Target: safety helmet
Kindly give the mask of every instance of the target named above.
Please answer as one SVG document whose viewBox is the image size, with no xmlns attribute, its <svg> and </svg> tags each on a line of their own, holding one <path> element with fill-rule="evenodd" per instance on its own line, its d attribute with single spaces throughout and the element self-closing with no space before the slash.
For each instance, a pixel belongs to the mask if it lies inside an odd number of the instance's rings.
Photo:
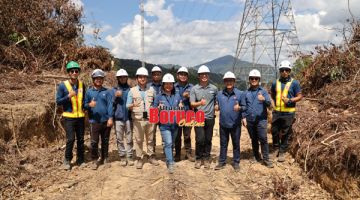
<svg viewBox="0 0 360 200">
<path fill-rule="evenodd" d="M 96 69 L 92 72 L 91 77 L 93 78 L 100 77 L 104 78 L 105 76 L 105 72 L 103 70 L 99 69 Z"/>
<path fill-rule="evenodd" d="M 291 71 L 292 67 L 292 66 L 290 62 L 291 61 L 285 60 L 281 62 L 279 68 L 279 69 L 284 68 L 290 69 Z"/>
<path fill-rule="evenodd" d="M 148 76 L 149 74 L 148 75 L 148 71 L 145 67 L 142 67 L 138 68 L 135 75 L 137 76 L 140 75 Z"/>
<path fill-rule="evenodd" d="M 202 73 L 210 73 L 210 71 L 208 67 L 204 65 L 201 65 L 199 68 L 197 73 L 199 74 Z"/>
<path fill-rule="evenodd" d="M 225 73 L 223 79 L 236 79 L 235 74 L 229 71 Z"/>
<path fill-rule="evenodd" d="M 71 62 L 68 62 L 66 66 L 66 70 L 69 71 L 71 69 L 76 69 L 80 70 L 80 66 L 77 62 L 73 61 L 69 61 Z"/>
<path fill-rule="evenodd" d="M 183 72 L 188 73 L 188 69 L 185 67 L 180 67 L 177 72 L 178 73 Z"/>
<path fill-rule="evenodd" d="M 250 71 L 249 76 L 250 77 L 257 77 L 261 78 L 261 74 L 260 73 L 257 69 L 254 69 Z"/>
<path fill-rule="evenodd" d="M 157 66 L 154 66 L 151 71 L 152 72 L 162 72 L 161 68 Z"/>
<path fill-rule="evenodd" d="M 168 73 L 164 75 L 162 79 L 163 84 L 164 83 L 168 82 L 173 83 L 175 82 L 174 76 L 172 74 Z"/>
<path fill-rule="evenodd" d="M 122 69 L 121 69 L 117 71 L 116 76 L 116 77 L 123 76 L 128 76 L 128 74 L 126 70 Z"/>
</svg>

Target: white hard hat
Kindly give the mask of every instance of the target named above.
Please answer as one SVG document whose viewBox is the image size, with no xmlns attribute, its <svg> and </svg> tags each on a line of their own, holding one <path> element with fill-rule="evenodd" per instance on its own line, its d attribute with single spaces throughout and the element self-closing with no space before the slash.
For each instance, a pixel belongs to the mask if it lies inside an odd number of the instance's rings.
<svg viewBox="0 0 360 200">
<path fill-rule="evenodd" d="M 93 78 L 100 77 L 104 78 L 105 76 L 105 72 L 103 70 L 99 69 L 96 69 L 92 72 L 91 77 Z"/>
<path fill-rule="evenodd" d="M 180 67 L 177 72 L 178 73 L 183 72 L 188 73 L 188 69 L 185 67 Z"/>
<path fill-rule="evenodd" d="M 154 66 L 151 71 L 152 72 L 162 72 L 161 68 L 157 66 Z"/>
<path fill-rule="evenodd" d="M 174 83 L 175 81 L 174 76 L 172 74 L 168 73 L 164 75 L 162 79 L 162 80 L 163 83 L 167 82 Z"/>
<path fill-rule="evenodd" d="M 123 76 L 128 76 L 128 74 L 126 70 L 122 69 L 121 69 L 117 71 L 116 76 L 116 77 Z"/>
<path fill-rule="evenodd" d="M 148 76 L 149 74 L 148 75 L 148 71 L 145 67 L 142 67 L 138 68 L 136 72 L 136 76 L 141 75 Z"/>
<path fill-rule="evenodd" d="M 283 68 L 287 68 L 291 70 L 292 68 L 292 66 L 290 62 L 291 61 L 285 60 L 281 62 L 279 68 L 279 69 Z"/>
<path fill-rule="evenodd" d="M 229 71 L 225 73 L 223 79 L 236 79 L 235 74 Z"/>
<path fill-rule="evenodd" d="M 204 65 L 203 65 L 201 66 L 200 66 L 198 70 L 198 74 L 201 73 L 210 73 L 210 71 L 208 67 Z"/>
<path fill-rule="evenodd" d="M 257 77 L 261 78 L 261 75 L 259 71 L 255 69 L 254 69 L 250 71 L 249 76 L 250 77 Z"/>
</svg>

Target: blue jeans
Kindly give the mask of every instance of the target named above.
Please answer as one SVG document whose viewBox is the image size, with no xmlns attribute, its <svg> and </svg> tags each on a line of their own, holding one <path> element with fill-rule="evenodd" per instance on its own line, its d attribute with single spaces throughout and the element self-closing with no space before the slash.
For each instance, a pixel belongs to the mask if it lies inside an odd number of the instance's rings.
<svg viewBox="0 0 360 200">
<path fill-rule="evenodd" d="M 233 147 L 233 163 L 235 164 L 239 164 L 240 160 L 240 140 L 241 130 L 240 126 L 237 126 L 233 128 L 227 128 L 220 126 L 220 149 L 219 164 L 225 164 L 226 161 L 228 144 L 229 140 L 229 136 L 231 136 L 232 143 Z"/>
<path fill-rule="evenodd" d="M 259 153 L 259 143 L 260 141 L 261 148 L 261 152 L 264 160 L 269 160 L 269 147 L 267 137 L 267 120 L 259 120 L 251 122 L 252 121 L 247 121 L 247 128 L 251 139 L 253 152 L 254 156 L 257 160 L 261 160 Z"/>
<path fill-rule="evenodd" d="M 175 129 L 160 130 L 162 139 L 163 149 L 164 153 L 165 153 L 167 165 L 174 164 L 173 153 L 173 144 L 174 144 L 177 133 L 177 128 L 173 128 Z"/>
</svg>

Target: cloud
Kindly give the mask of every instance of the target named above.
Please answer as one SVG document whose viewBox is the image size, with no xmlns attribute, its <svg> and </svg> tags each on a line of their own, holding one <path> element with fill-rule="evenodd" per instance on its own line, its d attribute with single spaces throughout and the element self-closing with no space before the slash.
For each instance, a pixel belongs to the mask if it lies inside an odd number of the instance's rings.
<svg viewBox="0 0 360 200">
<path fill-rule="evenodd" d="M 203 20 L 183 21 L 175 17 L 172 10 L 172 5 L 166 4 L 165 0 L 148 0 L 144 7 L 146 12 L 145 29 L 145 61 L 157 64 L 171 63 L 186 66 L 191 66 L 199 64 L 227 54 L 234 55 L 237 41 L 240 24 L 239 14 L 227 21 L 217 21 Z M 306 50 L 310 50 L 316 45 L 332 42 L 335 43 L 340 43 L 342 38 L 336 34 L 338 33 L 335 28 L 341 26 L 349 15 L 347 8 L 347 1 L 327 0 L 304 0 L 300 1 L 293 1 L 293 6 L 295 13 L 295 20 L 301 47 Z M 141 47 L 140 43 L 141 37 L 141 15 L 136 15 L 131 23 L 125 24 L 116 35 L 107 35 L 106 40 L 111 46 L 111 52 L 117 57 L 122 58 L 141 59 Z M 360 10 L 360 4 L 355 4 L 354 0 L 350 0 L 351 10 L 359 16 Z M 205 0 L 204 2 L 213 4 L 219 2 L 214 0 Z M 243 3 L 245 0 L 231 0 L 235 3 Z M 244 57 L 244 59 L 251 61 L 248 55 Z"/>
<path fill-rule="evenodd" d="M 161 64 L 167 63 L 176 64 L 180 64 L 186 66 L 192 66 L 218 57 L 221 55 L 234 54 L 238 32 L 239 22 L 232 21 L 224 22 L 214 22 L 206 20 L 196 20 L 188 22 L 184 22 L 174 17 L 171 6 L 166 6 L 164 0 L 150 0 L 144 5 L 147 16 L 155 17 L 157 19 L 152 21 L 145 20 L 145 56 L 146 62 Z M 114 36 L 110 35 L 106 37 L 106 41 L 112 46 L 111 51 L 116 57 L 141 59 L 141 51 L 140 40 L 141 36 L 140 15 L 136 15 L 132 23 L 125 26 Z"/>
<path fill-rule="evenodd" d="M 82 0 L 71 0 L 68 2 L 72 4 L 78 9 L 80 9 L 84 7 L 84 2 L 83 4 Z"/>
</svg>

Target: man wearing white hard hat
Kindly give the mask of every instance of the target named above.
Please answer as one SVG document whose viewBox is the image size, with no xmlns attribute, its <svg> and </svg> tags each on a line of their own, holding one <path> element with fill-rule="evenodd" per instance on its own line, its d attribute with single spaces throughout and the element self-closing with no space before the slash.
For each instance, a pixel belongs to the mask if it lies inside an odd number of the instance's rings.
<svg viewBox="0 0 360 200">
<path fill-rule="evenodd" d="M 110 134 L 111 128 L 113 125 L 113 104 L 111 92 L 107 88 L 103 87 L 104 77 L 105 79 L 105 73 L 100 69 L 95 69 L 91 75 L 93 82 L 93 86 L 86 91 L 84 108 L 88 110 L 90 126 L 91 140 L 91 157 L 93 161 L 91 168 L 94 170 L 96 170 L 100 164 L 105 164 L 109 163 L 108 156 L 108 151 Z M 101 139 L 101 150 L 100 159 L 98 159 L 98 152 L 99 136 Z"/>
<path fill-rule="evenodd" d="M 160 93 L 155 97 L 154 107 L 162 111 L 160 112 L 170 112 L 174 110 L 179 110 L 183 106 L 181 100 L 182 100 L 179 94 L 175 91 L 174 84 L 175 81 L 174 76 L 168 73 L 163 76 L 162 83 L 162 88 Z M 178 125 L 177 123 L 160 123 L 159 126 L 163 143 L 163 147 L 166 158 L 166 162 L 169 174 L 170 173 L 171 175 L 174 171 L 173 147 L 177 133 Z M 175 117 L 173 119 L 168 121 L 176 121 Z M 172 116 L 169 113 L 168 116 Z"/>
<path fill-rule="evenodd" d="M 242 123 L 247 129 L 251 139 L 254 159 L 258 162 L 262 161 L 265 166 L 269 168 L 273 168 L 273 164 L 269 157 L 269 148 L 267 136 L 267 108 L 271 107 L 271 99 L 267 91 L 260 86 L 261 73 L 255 69 L 250 71 L 249 76 L 249 81 L 250 87 L 245 92 L 242 99 L 243 103 L 242 103 L 245 107 L 242 117 Z M 259 142 L 261 147 L 261 155 L 259 152 Z"/>
<path fill-rule="evenodd" d="M 195 135 L 196 133 L 195 141 L 196 145 L 195 150 L 196 157 L 195 164 L 195 169 L 200 169 L 203 164 L 205 169 L 209 169 L 211 164 L 211 159 L 210 155 L 212 146 L 213 129 L 215 121 L 215 112 L 214 108 L 217 91 L 217 87 L 209 83 L 209 75 L 210 71 L 208 67 L 203 65 L 198 68 L 198 74 L 199 84 L 197 84 L 191 89 L 190 94 L 190 104 L 196 111 L 200 110 L 205 113 L 205 121 L 203 127 L 195 127 Z"/>
<path fill-rule="evenodd" d="M 155 91 L 156 95 L 160 94 L 161 88 L 162 71 L 160 67 L 158 66 L 154 66 L 151 70 L 151 81 L 148 83 L 147 84 L 148 87 L 153 87 Z M 155 151 L 156 144 L 156 140 L 157 124 L 154 125 L 153 133 L 154 137 L 153 141 L 154 145 L 154 149 Z"/>
<path fill-rule="evenodd" d="M 231 138 L 233 149 L 233 160 L 232 165 L 235 171 L 238 171 L 240 168 L 239 164 L 240 162 L 240 146 L 241 124 L 241 112 L 244 108 L 244 104 L 241 108 L 241 100 L 243 92 L 234 87 L 236 79 L 235 74 L 229 71 L 225 73 L 223 78 L 225 87 L 223 90 L 218 92 L 216 99 L 217 104 L 215 107 L 215 109 L 220 111 L 219 128 L 220 126 L 220 153 L 219 157 L 218 164 L 215 168 L 215 170 L 223 169 L 226 164 L 228 143 L 231 136 Z"/>
<path fill-rule="evenodd" d="M 132 122 L 129 110 L 126 106 L 127 97 L 130 90 L 130 87 L 127 82 L 128 80 L 128 74 L 126 70 L 122 69 L 117 71 L 116 76 L 118 84 L 112 90 L 113 99 L 115 127 L 116 139 L 118 151 L 120 158 L 120 166 L 127 166 L 125 165 L 134 166 L 133 155 L 133 137 Z"/>
<path fill-rule="evenodd" d="M 149 110 L 154 101 L 155 95 L 155 91 L 153 87 L 147 86 L 148 72 L 146 68 L 142 67 L 137 69 L 135 76 L 136 75 L 137 86 L 131 88 L 127 98 L 126 106 L 131 112 L 131 117 L 133 121 L 133 130 L 135 142 L 136 160 L 137 158 L 136 169 L 142 169 L 144 162 L 144 156 L 148 157 L 148 160 L 151 164 L 156 166 L 159 165 L 155 157 L 154 148 L 153 134 L 154 124 L 149 123 Z M 144 136 L 146 139 L 146 155 L 144 155 L 143 150 Z"/>
<path fill-rule="evenodd" d="M 280 63 L 279 70 L 280 74 L 280 78 L 274 81 L 271 87 L 271 96 L 274 102 L 275 107 L 273 111 L 272 126 L 273 147 L 279 150 L 278 153 L 278 162 L 285 162 L 285 153 L 287 149 L 288 145 L 288 141 L 291 136 L 292 128 L 292 124 L 294 120 L 295 116 L 296 106 L 296 102 L 299 102 L 302 98 L 301 88 L 299 82 L 293 79 L 290 75 L 292 67 L 291 62 L 285 60 Z M 280 132 L 282 133 L 280 136 Z"/>
<path fill-rule="evenodd" d="M 190 91 L 193 86 L 192 84 L 188 82 L 189 78 L 188 77 L 188 69 L 185 67 L 180 67 L 177 72 L 177 81 L 174 86 L 176 91 L 182 98 L 183 107 L 185 111 L 189 110 L 190 108 L 190 103 L 189 99 L 190 95 Z M 181 139 L 183 134 L 184 140 L 184 145 L 186 153 L 184 158 L 190 161 L 194 162 L 195 160 L 193 156 L 192 157 L 191 142 L 191 131 L 192 127 L 180 126 L 182 127 L 178 127 L 178 133 L 175 140 L 175 157 L 174 157 L 176 162 L 181 160 L 181 146 L 182 144 Z"/>
</svg>

